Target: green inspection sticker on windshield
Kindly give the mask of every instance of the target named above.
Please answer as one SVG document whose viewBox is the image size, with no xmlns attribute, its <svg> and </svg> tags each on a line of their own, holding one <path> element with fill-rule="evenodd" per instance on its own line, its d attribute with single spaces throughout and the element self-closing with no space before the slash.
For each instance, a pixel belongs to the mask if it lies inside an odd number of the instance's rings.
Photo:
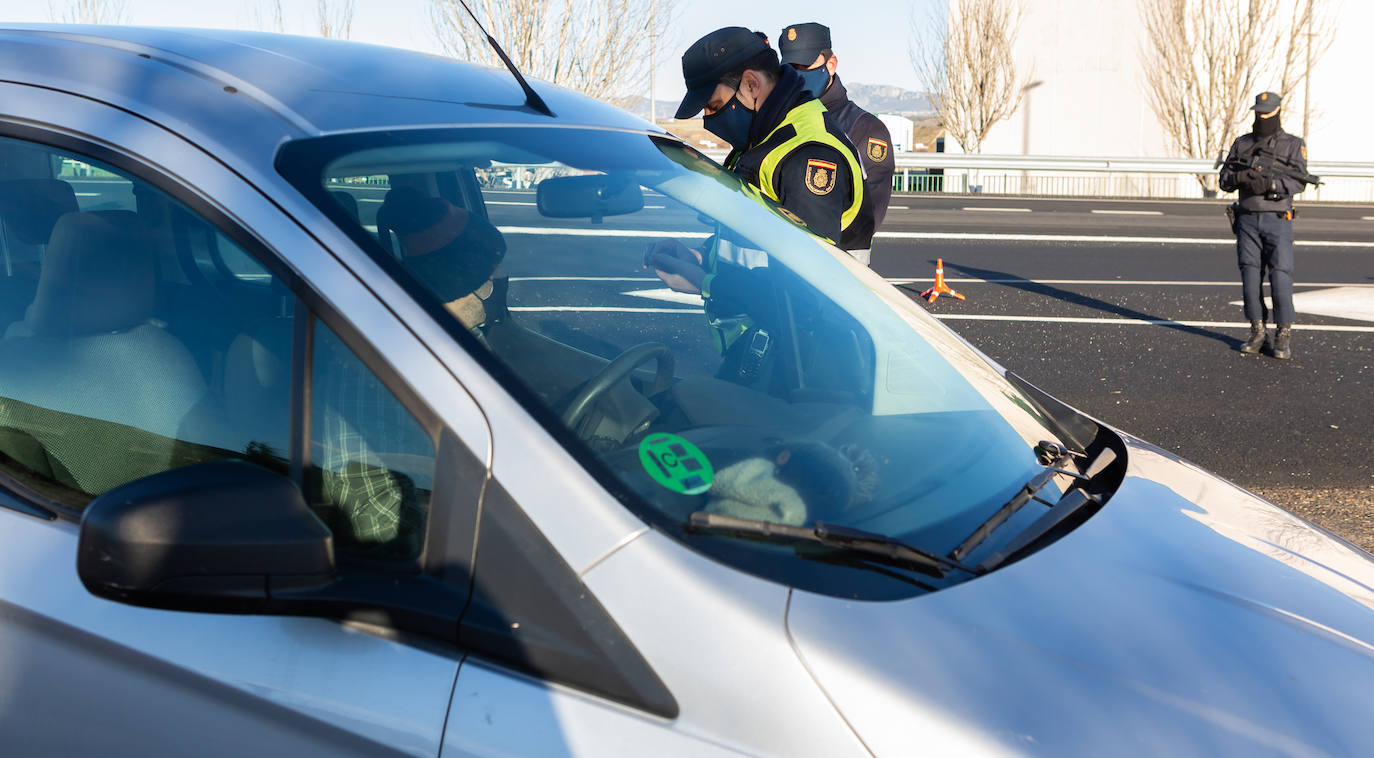
<svg viewBox="0 0 1374 758">
<path fill-rule="evenodd" d="M 642 466 L 657 483 L 673 491 L 689 495 L 702 493 L 710 488 L 714 475 L 712 466 L 703 452 L 684 438 L 670 434 L 654 434 L 645 438 L 640 444 L 639 453 Z"/>
</svg>

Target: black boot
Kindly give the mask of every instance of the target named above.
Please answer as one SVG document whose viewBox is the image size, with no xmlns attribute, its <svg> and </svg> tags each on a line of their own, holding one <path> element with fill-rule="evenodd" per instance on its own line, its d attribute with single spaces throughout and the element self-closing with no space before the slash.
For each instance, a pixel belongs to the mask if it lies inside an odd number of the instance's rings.
<svg viewBox="0 0 1374 758">
<path fill-rule="evenodd" d="M 1291 333 L 1291 325 L 1284 324 L 1277 327 L 1272 347 L 1272 354 L 1274 358 L 1285 360 L 1291 359 L 1292 353 L 1290 345 Z"/>
<path fill-rule="evenodd" d="M 1267 338 L 1267 332 L 1263 320 L 1250 320 L 1250 335 L 1247 341 L 1240 346 L 1239 351 L 1244 354 L 1258 354 L 1261 350 Z"/>
</svg>

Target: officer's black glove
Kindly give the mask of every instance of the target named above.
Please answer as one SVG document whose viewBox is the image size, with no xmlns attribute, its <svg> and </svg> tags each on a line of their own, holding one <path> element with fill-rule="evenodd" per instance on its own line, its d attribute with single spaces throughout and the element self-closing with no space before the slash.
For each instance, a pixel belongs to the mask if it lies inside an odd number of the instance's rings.
<svg viewBox="0 0 1374 758">
<path fill-rule="evenodd" d="M 1245 172 L 1250 175 L 1245 179 L 1245 185 L 1252 194 L 1258 195 L 1262 195 L 1269 191 L 1270 183 L 1269 178 L 1252 169 Z"/>
</svg>

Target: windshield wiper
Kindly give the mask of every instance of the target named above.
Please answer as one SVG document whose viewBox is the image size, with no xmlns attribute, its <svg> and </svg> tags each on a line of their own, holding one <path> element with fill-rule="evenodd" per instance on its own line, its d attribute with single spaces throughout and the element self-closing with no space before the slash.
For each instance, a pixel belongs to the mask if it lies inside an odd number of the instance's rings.
<svg viewBox="0 0 1374 758">
<path fill-rule="evenodd" d="M 699 533 L 734 536 L 792 544 L 815 544 L 874 561 L 902 567 L 940 579 L 952 568 L 972 574 L 982 574 L 981 570 L 921 549 L 883 535 L 816 521 L 815 527 L 800 527 L 759 520 L 746 519 L 698 511 L 690 514 L 687 526 L 688 531 Z"/>
<path fill-rule="evenodd" d="M 1082 489 L 1073 489 L 1033 522 L 1005 547 L 979 564 L 980 568 L 990 571 L 1025 550 L 1066 521 L 1071 516 L 1088 506 L 1100 505 L 1103 501 L 1099 495 L 1086 492 Z M 1116 454 L 1111 448 L 1104 448 L 1084 472 L 1090 480 L 1116 460 Z"/>
<path fill-rule="evenodd" d="M 1116 457 L 1110 449 L 1104 449 L 1089 465 L 1086 475 L 1063 468 L 1072 455 L 1084 456 L 1081 452 L 1071 451 L 1056 442 L 1042 441 L 1036 446 L 1037 460 L 1045 468 L 1024 485 L 1014 496 L 975 529 L 964 541 L 949 554 L 950 559 L 962 560 L 1022 507 L 1032 500 L 1050 506 L 1052 514 L 1060 503 L 1064 503 L 1067 508 L 1058 511 L 1059 517 L 1045 527 L 1045 531 L 1060 523 L 1062 519 L 1088 502 L 1097 502 L 1092 498 L 1087 498 L 1085 502 L 1074 505 L 1071 509 L 1067 507 L 1075 502 L 1068 499 L 1068 493 L 1057 503 L 1047 501 L 1038 497 L 1039 491 L 1048 485 L 1055 476 L 1061 474 L 1069 476 L 1081 482 L 1089 481 L 1108 466 Z M 1035 531 L 1047 519 L 1043 516 L 1025 531 Z M 1005 551 L 994 558 L 998 558 L 996 564 L 1010 556 L 1011 551 Z M 995 564 L 991 557 L 988 562 L 981 563 L 980 568 L 989 569 Z"/>
</svg>

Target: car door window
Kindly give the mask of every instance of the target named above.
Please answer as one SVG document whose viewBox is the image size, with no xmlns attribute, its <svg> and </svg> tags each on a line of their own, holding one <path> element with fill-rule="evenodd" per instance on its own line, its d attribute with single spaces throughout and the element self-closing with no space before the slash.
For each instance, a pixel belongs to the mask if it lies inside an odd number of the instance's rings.
<svg viewBox="0 0 1374 758">
<path fill-rule="evenodd" d="M 245 458 L 284 473 L 288 470 L 293 293 L 245 250 L 184 204 L 142 180 L 88 158 L 6 138 L 0 144 L 0 239 L 8 243 L 2 290 L 8 307 L 0 311 L 0 481 L 72 508 L 81 509 L 93 496 L 134 479 L 185 465 L 231 457 Z M 237 261 L 238 270 L 222 265 L 202 265 L 202 261 Z M 10 160 L 39 153 L 44 160 Z"/>
<path fill-rule="evenodd" d="M 364 365 L 329 328 L 316 321 L 314 331 L 311 383 L 311 471 L 306 489 L 308 501 L 334 533 L 336 548 L 350 557 L 406 563 L 420 557 L 433 487 L 436 450 L 427 432 L 377 376 Z"/>
</svg>

